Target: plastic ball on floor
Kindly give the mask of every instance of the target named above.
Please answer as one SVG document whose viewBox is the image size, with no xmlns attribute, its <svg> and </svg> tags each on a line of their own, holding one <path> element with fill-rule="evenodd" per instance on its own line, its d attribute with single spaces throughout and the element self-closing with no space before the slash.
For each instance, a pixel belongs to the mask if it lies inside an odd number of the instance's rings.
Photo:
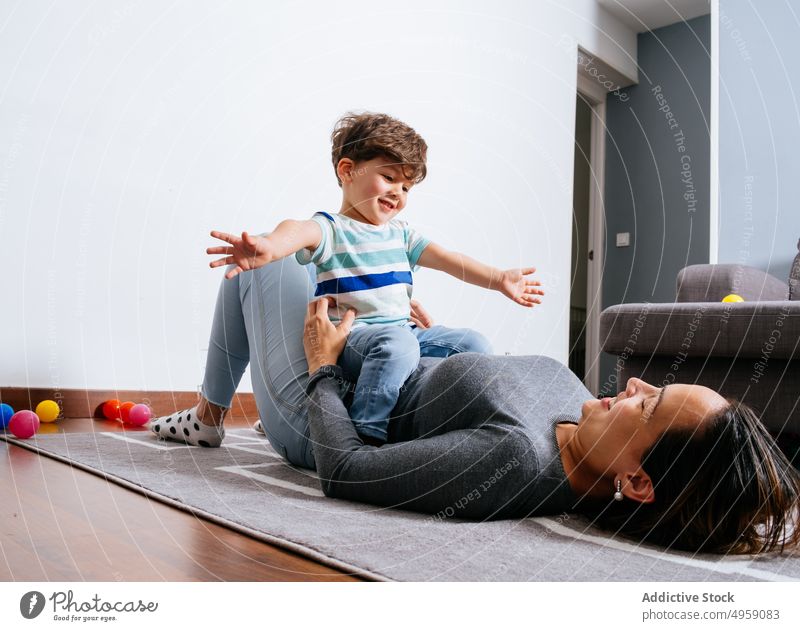
<svg viewBox="0 0 800 631">
<path fill-rule="evenodd" d="M 129 413 L 131 408 L 135 406 L 135 403 L 131 401 L 125 401 L 120 406 L 120 413 L 121 419 L 123 423 L 129 423 Z"/>
<path fill-rule="evenodd" d="M 722 302 L 729 303 L 740 302 L 744 302 L 745 300 L 740 295 L 734 294 L 730 294 L 725 296 L 722 300 Z"/>
<path fill-rule="evenodd" d="M 0 406 L 0 429 L 4 429 L 8 427 L 10 420 L 14 413 L 14 409 L 9 405 L 3 402 Z"/>
<path fill-rule="evenodd" d="M 37 405 L 35 411 L 41 422 L 47 423 L 56 421 L 61 412 L 59 405 L 55 401 L 49 400 L 44 400 Z"/>
<path fill-rule="evenodd" d="M 102 408 L 102 412 L 104 417 L 109 420 L 121 420 L 121 413 L 120 408 L 121 404 L 119 400 L 112 399 L 107 401 L 103 403 Z"/>
<path fill-rule="evenodd" d="M 136 404 L 129 411 L 129 424 L 140 426 L 146 424 L 153 416 L 151 409 L 145 404 Z"/>
<path fill-rule="evenodd" d="M 35 413 L 29 410 L 21 410 L 13 415 L 10 420 L 8 428 L 17 438 L 26 439 L 31 437 L 39 430 L 40 424 L 40 419 Z"/>
</svg>

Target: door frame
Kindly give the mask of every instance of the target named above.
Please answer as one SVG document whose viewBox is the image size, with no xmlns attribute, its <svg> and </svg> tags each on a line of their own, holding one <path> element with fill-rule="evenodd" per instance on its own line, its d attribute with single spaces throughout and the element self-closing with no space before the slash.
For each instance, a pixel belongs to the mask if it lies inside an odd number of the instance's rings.
<svg viewBox="0 0 800 631">
<path fill-rule="evenodd" d="M 584 383 L 592 394 L 597 394 L 599 390 L 600 360 L 600 342 L 599 323 L 602 306 L 602 278 L 604 266 L 605 244 L 605 220 L 604 197 L 606 126 L 606 101 L 607 93 L 604 86 L 586 75 L 579 66 L 577 92 L 590 106 L 592 110 L 589 163 L 591 178 L 589 195 L 588 248 L 591 255 L 587 257 L 587 304 L 585 340 L 586 344 L 586 362 Z"/>
</svg>

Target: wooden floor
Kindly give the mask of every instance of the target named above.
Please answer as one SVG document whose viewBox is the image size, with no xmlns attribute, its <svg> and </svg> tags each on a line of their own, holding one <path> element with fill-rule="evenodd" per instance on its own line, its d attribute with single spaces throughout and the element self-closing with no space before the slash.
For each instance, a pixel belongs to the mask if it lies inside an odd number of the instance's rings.
<svg viewBox="0 0 800 631">
<path fill-rule="evenodd" d="M 97 476 L 0 440 L 0 580 L 37 581 L 331 581 L 361 580 L 336 570 L 206 521 L 109 482 Z M 62 420 L 53 424 L 43 424 L 42 431 L 76 432 L 89 431 L 121 431 L 121 424 L 86 418 Z M 245 427 L 245 420 L 228 419 L 226 428 Z"/>
</svg>

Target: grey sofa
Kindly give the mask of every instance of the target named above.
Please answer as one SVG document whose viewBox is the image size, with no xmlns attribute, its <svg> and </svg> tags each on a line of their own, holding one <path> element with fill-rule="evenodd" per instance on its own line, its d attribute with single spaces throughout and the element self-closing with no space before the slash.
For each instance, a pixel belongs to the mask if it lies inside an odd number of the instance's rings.
<svg viewBox="0 0 800 631">
<path fill-rule="evenodd" d="M 800 289 L 797 280 L 800 276 L 800 254 L 797 255 L 788 284 L 758 269 L 737 265 L 692 265 L 681 270 L 677 278 L 677 298 L 675 303 L 659 304 L 642 303 L 617 305 L 604 310 L 600 319 L 601 350 L 616 356 L 616 390 L 622 390 L 628 378 L 634 376 L 659 385 L 672 382 L 697 383 L 713 388 L 725 396 L 742 400 L 761 413 L 762 419 L 772 434 L 794 442 L 800 431 Z M 721 303 L 721 298 L 732 293 L 743 296 L 745 303 Z"/>
</svg>

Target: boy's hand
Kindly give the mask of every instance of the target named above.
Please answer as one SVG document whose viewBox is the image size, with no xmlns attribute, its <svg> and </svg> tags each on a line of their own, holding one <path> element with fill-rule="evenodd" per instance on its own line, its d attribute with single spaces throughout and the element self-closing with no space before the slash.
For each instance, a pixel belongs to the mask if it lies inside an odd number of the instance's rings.
<svg viewBox="0 0 800 631">
<path fill-rule="evenodd" d="M 540 288 L 541 282 L 525 277 L 534 274 L 535 270 L 534 266 L 529 268 L 513 269 L 506 270 L 502 272 L 498 289 L 503 294 L 518 304 L 527 307 L 532 307 L 536 304 L 542 303 L 538 296 L 543 296 L 544 292 Z"/>
<path fill-rule="evenodd" d="M 209 234 L 232 245 L 228 246 L 220 246 L 207 248 L 207 254 L 223 254 L 227 256 L 209 263 L 212 268 L 236 263 L 237 267 L 225 274 L 225 279 L 230 279 L 242 272 L 259 268 L 274 260 L 274 247 L 267 237 L 259 236 L 253 236 L 243 231 L 241 238 L 235 235 L 212 230 Z"/>
<path fill-rule="evenodd" d="M 410 299 L 410 320 L 422 329 L 427 329 L 433 326 L 434 322 L 429 314 L 416 299 Z"/>
</svg>

